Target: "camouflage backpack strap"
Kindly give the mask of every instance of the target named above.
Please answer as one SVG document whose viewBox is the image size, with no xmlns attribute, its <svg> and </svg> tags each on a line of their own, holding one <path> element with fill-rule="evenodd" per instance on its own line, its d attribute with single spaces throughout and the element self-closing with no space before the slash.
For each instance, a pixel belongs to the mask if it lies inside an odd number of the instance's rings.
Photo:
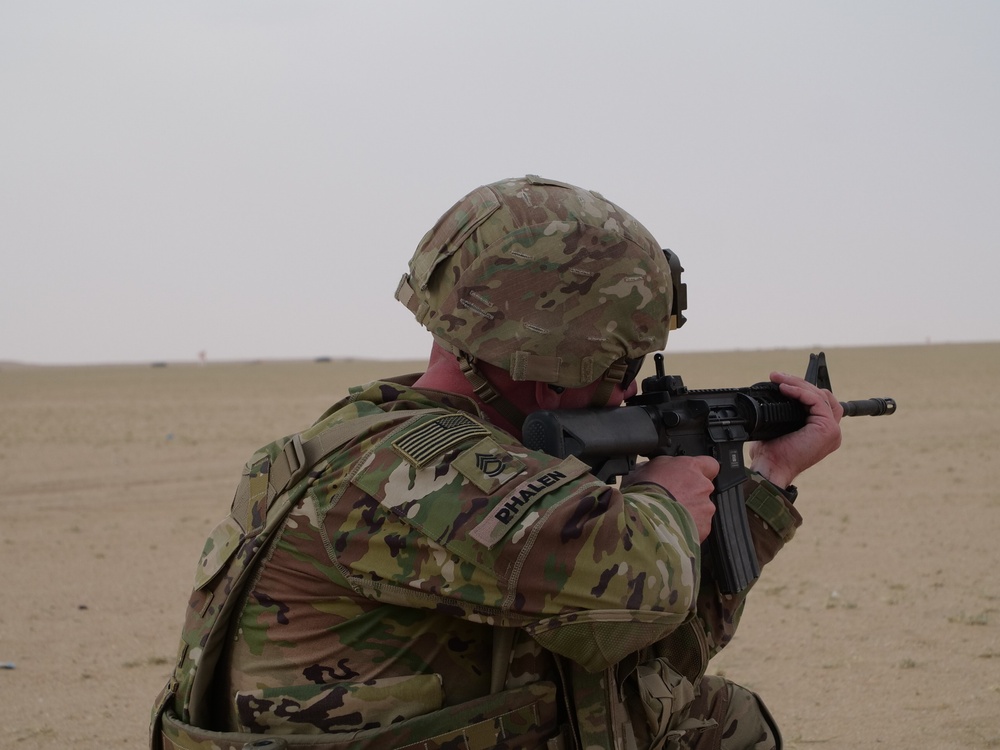
<svg viewBox="0 0 1000 750">
<path fill-rule="evenodd" d="M 263 448 L 246 467 L 235 494 L 230 515 L 219 524 L 206 542 L 196 573 L 195 587 L 189 602 L 180 650 L 172 677 L 159 696 L 153 710 L 150 747 L 160 748 L 160 722 L 165 710 L 172 710 L 196 726 L 204 726 L 211 721 L 214 708 L 210 700 L 210 689 L 230 619 L 257 559 L 281 525 L 288 512 L 307 490 L 309 483 L 301 481 L 310 469 L 330 454 L 365 432 L 386 423 L 397 422 L 404 426 L 425 415 L 443 413 L 441 409 L 424 409 L 405 412 L 381 412 L 331 424 L 317 431 L 315 427 L 306 432 L 307 440 L 300 433 Z"/>
</svg>

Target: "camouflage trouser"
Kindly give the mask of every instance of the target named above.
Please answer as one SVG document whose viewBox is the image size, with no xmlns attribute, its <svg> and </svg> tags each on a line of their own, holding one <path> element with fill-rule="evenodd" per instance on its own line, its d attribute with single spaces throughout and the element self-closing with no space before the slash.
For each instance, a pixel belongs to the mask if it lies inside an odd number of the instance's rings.
<svg viewBox="0 0 1000 750">
<path fill-rule="evenodd" d="M 638 667 L 629 706 L 638 747 L 653 750 L 779 750 L 782 746 L 780 732 L 760 698 L 754 693 L 734 683 L 717 676 L 705 676 L 695 685 L 672 669 L 664 660 L 654 660 Z"/>
</svg>

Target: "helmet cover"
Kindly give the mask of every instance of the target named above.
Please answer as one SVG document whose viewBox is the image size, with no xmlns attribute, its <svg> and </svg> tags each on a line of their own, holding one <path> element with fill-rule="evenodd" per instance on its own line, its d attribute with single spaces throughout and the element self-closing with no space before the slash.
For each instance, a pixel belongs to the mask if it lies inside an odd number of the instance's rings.
<svg viewBox="0 0 1000 750">
<path fill-rule="evenodd" d="M 531 175 L 478 187 L 455 204 L 421 240 L 395 294 L 441 344 L 507 370 L 515 380 L 534 380 L 572 388 L 595 382 L 617 361 L 638 357 L 664 348 L 670 323 L 672 292 L 670 267 L 659 244 L 635 218 L 595 192 Z"/>
</svg>

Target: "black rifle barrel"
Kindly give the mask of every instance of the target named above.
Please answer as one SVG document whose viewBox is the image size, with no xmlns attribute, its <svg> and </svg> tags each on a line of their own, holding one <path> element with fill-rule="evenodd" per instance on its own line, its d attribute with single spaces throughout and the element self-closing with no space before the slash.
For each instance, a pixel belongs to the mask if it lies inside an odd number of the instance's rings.
<svg viewBox="0 0 1000 750">
<path fill-rule="evenodd" d="M 890 398 L 870 398 L 870 399 L 841 402 L 841 404 L 844 408 L 844 416 L 873 416 L 890 415 L 896 412 L 896 403 L 894 399 Z"/>
</svg>

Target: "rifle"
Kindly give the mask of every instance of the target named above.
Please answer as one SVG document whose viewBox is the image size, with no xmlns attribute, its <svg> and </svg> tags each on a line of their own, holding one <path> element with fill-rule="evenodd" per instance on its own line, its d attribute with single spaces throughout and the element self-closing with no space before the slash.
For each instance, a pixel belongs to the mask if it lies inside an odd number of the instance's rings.
<svg viewBox="0 0 1000 750">
<path fill-rule="evenodd" d="M 743 449 L 745 442 L 770 440 L 803 428 L 809 411 L 801 402 L 783 395 L 776 384 L 768 382 L 737 388 L 690 390 L 684 386 L 681 376 L 664 375 L 663 355 L 658 353 L 655 358 L 656 375 L 643 379 L 641 392 L 628 400 L 621 408 L 541 411 L 529 415 L 522 429 L 524 445 L 561 459 L 573 455 L 588 464 L 596 476 L 607 483 L 633 470 L 637 457 L 711 455 L 720 462 L 720 471 L 714 482 L 712 500 L 717 509 L 704 550 L 711 561 L 720 592 L 727 595 L 741 593 L 761 574 L 746 514 L 743 486 L 746 476 Z M 896 413 L 896 402 L 891 398 L 873 398 L 864 400 L 841 402 L 845 416 L 878 416 Z M 811 354 L 805 380 L 832 392 L 825 353 Z"/>
</svg>

